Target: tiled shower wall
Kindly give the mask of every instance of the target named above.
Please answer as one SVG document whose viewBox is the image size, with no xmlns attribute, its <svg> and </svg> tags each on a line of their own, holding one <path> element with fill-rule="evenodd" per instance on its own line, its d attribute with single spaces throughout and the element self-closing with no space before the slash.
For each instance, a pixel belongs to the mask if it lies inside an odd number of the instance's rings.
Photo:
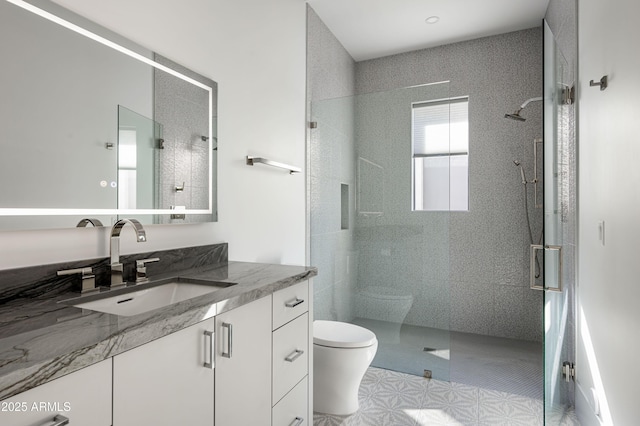
<svg viewBox="0 0 640 426">
<path fill-rule="evenodd" d="M 513 112 L 524 100 L 542 95 L 542 31 L 538 28 L 355 63 L 310 8 L 308 26 L 308 96 L 311 116 L 318 120 L 318 128 L 309 130 L 310 177 L 311 239 L 312 263 L 319 268 L 315 291 L 316 317 L 349 320 L 354 314 L 353 289 L 374 285 L 391 287 L 414 296 L 414 303 L 404 322 L 465 332 L 532 340 L 542 340 L 542 294 L 528 290 L 529 262 L 529 243 L 523 206 L 524 194 L 519 171 L 512 161 L 522 161 L 529 180 L 533 179 L 533 139 L 542 137 L 542 109 L 540 103 L 530 104 L 522 114 L 528 119 L 524 123 L 503 119 L 504 114 Z M 470 211 L 449 213 L 410 212 L 410 157 L 395 148 L 395 154 L 376 157 L 372 139 L 361 136 L 371 129 L 354 106 L 362 97 L 347 99 L 354 94 L 362 95 L 450 79 L 450 96 L 468 96 L 470 123 Z M 357 157 L 364 152 L 369 160 L 385 166 L 383 215 L 375 216 L 354 215 Z M 349 187 L 349 229 L 340 229 L 340 190 L 342 183 Z M 539 237 L 542 225 L 542 210 L 533 208 L 533 189 L 530 185 L 528 197 L 535 238 Z M 424 276 L 412 277 L 407 262 L 436 266 L 424 269 Z M 368 123 L 382 123 L 384 117 L 369 117 Z M 319 106 L 315 101 L 333 98 Z M 388 146 L 386 152 L 394 153 L 394 147 Z M 314 257 L 314 252 L 331 254 Z"/>
<path fill-rule="evenodd" d="M 503 118 L 505 113 L 511 113 L 527 99 L 542 95 L 542 28 L 526 30 L 361 62 L 356 64 L 356 93 L 361 94 L 450 80 L 450 97 L 469 96 L 469 212 L 451 212 L 449 219 L 449 249 L 450 330 L 529 340 L 542 340 L 542 294 L 528 289 L 529 265 L 529 241 L 523 205 L 524 193 L 519 171 L 512 162 L 517 159 L 524 165 L 528 180 L 533 179 L 533 139 L 542 137 L 542 103 L 532 103 L 523 112 L 527 122 L 518 122 Z M 433 302 L 419 299 L 424 290 L 416 287 L 413 291 L 415 301 L 405 322 L 422 326 L 425 321 L 424 307 Z M 533 190 L 531 185 L 528 190 L 529 207 L 536 241 L 541 233 L 542 209 L 534 209 Z M 389 181 L 389 189 L 404 195 L 403 205 L 409 208 L 410 182 L 397 173 L 398 179 Z M 423 223 L 425 229 L 440 226 L 440 217 L 429 212 L 415 212 L 411 221 Z M 396 226 L 409 225 L 403 217 L 386 217 L 387 222 Z M 388 168 L 409 168 L 409 158 L 400 158 Z M 397 263 L 398 274 L 402 273 L 402 263 Z M 366 145 L 367 140 L 358 141 Z"/>
</svg>

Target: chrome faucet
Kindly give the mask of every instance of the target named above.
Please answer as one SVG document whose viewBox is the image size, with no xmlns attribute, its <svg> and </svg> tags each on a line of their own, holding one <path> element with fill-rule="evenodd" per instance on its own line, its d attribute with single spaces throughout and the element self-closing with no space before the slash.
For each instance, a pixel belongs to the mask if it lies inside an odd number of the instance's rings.
<svg viewBox="0 0 640 426">
<path fill-rule="evenodd" d="M 123 266 L 119 259 L 120 243 L 119 239 L 122 228 L 127 224 L 131 225 L 135 228 L 137 242 L 146 242 L 146 233 L 141 223 L 134 219 L 121 219 L 116 222 L 111 229 L 110 238 L 110 259 L 111 281 L 111 288 L 119 287 L 125 285 L 123 278 Z"/>
<path fill-rule="evenodd" d="M 94 227 L 102 227 L 103 225 L 101 221 L 95 218 L 85 218 L 81 220 L 80 220 L 76 226 L 77 227 L 86 227 L 90 224 Z"/>
</svg>

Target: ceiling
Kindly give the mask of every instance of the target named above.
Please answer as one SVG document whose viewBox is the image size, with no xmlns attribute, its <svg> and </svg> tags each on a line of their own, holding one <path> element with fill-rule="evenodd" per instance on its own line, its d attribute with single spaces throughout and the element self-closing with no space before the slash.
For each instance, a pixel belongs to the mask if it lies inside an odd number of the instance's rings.
<svg viewBox="0 0 640 426">
<path fill-rule="evenodd" d="M 306 0 L 356 61 L 360 61 L 425 48 L 535 27 L 540 25 L 550 0 Z M 436 24 L 428 24 L 424 21 L 433 15 L 440 18 Z"/>
</svg>

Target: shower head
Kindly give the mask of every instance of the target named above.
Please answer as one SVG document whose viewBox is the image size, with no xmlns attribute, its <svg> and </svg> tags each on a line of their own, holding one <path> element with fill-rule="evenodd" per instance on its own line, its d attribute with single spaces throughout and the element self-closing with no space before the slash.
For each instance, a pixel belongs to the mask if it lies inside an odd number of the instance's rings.
<svg viewBox="0 0 640 426">
<path fill-rule="evenodd" d="M 505 116 L 503 117 L 518 121 L 526 121 L 526 118 L 520 116 L 520 112 L 522 109 L 520 108 L 512 114 L 505 114 Z"/>
<path fill-rule="evenodd" d="M 523 122 L 527 120 L 519 114 L 529 103 L 537 101 L 541 101 L 544 99 L 541 97 L 534 97 L 536 98 L 531 98 L 527 100 L 512 114 L 505 114 L 505 118 L 513 119 L 514 120 Z"/>
</svg>

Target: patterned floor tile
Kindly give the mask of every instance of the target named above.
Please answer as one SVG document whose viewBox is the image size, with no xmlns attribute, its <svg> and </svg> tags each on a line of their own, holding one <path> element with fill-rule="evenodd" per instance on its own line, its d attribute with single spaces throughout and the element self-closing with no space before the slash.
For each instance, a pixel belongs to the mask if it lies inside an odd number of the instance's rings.
<svg viewBox="0 0 640 426">
<path fill-rule="evenodd" d="M 479 424 L 474 420 L 461 420 L 442 409 L 428 408 L 419 409 L 415 416 L 417 426 L 475 426 Z"/>
<path fill-rule="evenodd" d="M 314 414 L 314 426 L 461 426 L 515 426 L 522 425 L 531 426 L 542 425 L 543 413 L 542 401 L 517 395 L 467 385 L 436 380 L 427 380 L 421 377 L 374 368 L 370 368 L 365 375 L 359 390 L 360 410 L 351 416 L 335 416 Z"/>
<path fill-rule="evenodd" d="M 581 424 L 580 423 L 575 412 L 575 410 L 571 409 L 569 411 L 565 411 L 564 415 L 562 418 L 561 422 L 561 426 L 578 426 Z"/>
<path fill-rule="evenodd" d="M 578 420 L 574 409 L 567 409 L 566 407 L 558 406 L 553 407 L 549 408 L 545 411 L 545 416 L 546 424 L 550 425 L 559 426 L 580 426 L 579 420 Z"/>
<path fill-rule="evenodd" d="M 472 424 L 478 421 L 479 415 L 478 407 L 479 395 L 479 388 L 457 383 L 432 380 L 429 385 L 422 408 L 428 410 L 426 413 L 430 415 L 434 412 L 438 412 L 443 415 L 447 421 L 442 424 Z"/>
<path fill-rule="evenodd" d="M 541 400 L 533 399 L 513 394 L 491 390 L 479 389 L 479 423 L 482 425 L 534 426 L 543 424 L 543 403 Z"/>
<path fill-rule="evenodd" d="M 380 383 L 375 392 L 371 394 L 376 406 L 383 407 L 387 411 L 393 411 L 406 408 L 412 408 L 421 407 L 427 387 L 426 384 L 421 381 L 425 379 L 415 380 L 415 376 L 403 375 L 399 375 L 390 377 Z"/>
</svg>

